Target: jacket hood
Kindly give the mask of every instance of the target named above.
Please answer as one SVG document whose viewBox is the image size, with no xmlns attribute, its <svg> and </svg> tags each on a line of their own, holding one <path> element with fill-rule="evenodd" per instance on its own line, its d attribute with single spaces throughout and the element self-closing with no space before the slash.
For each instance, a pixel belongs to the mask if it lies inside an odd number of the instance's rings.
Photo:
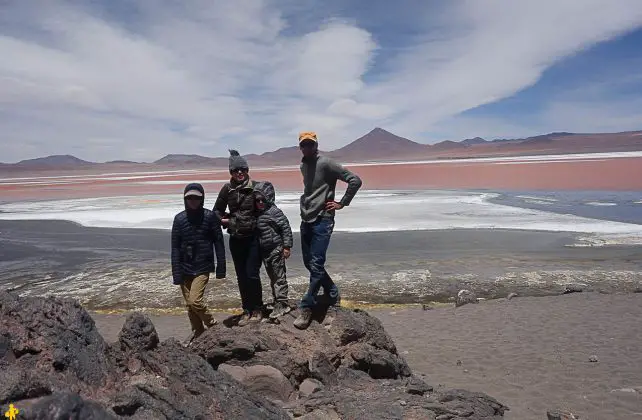
<svg viewBox="0 0 642 420">
<path fill-rule="evenodd" d="M 261 194 L 266 200 L 266 204 L 268 207 L 274 204 L 275 200 L 275 190 L 272 183 L 268 181 L 261 181 L 256 184 L 254 188 L 255 192 Z"/>
<path fill-rule="evenodd" d="M 201 198 L 200 207 L 203 208 L 205 199 L 205 192 L 203 186 L 199 183 L 191 183 L 185 186 L 184 190 L 183 195 L 189 191 L 190 190 L 196 190 L 202 193 L 203 195 Z M 186 199 L 184 196 L 184 201 L 185 209 L 188 210 Z"/>
</svg>

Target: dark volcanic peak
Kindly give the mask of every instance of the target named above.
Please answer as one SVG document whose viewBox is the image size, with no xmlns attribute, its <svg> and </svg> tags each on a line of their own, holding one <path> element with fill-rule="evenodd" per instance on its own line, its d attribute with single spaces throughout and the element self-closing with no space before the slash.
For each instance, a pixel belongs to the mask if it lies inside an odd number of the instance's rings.
<svg viewBox="0 0 642 420">
<path fill-rule="evenodd" d="M 390 153 L 405 154 L 424 150 L 425 145 L 410 140 L 393 134 L 381 128 L 377 127 L 368 133 L 349 144 L 341 148 L 336 150 L 333 154 L 340 156 L 344 156 L 356 154 L 363 156 L 388 157 Z"/>
</svg>

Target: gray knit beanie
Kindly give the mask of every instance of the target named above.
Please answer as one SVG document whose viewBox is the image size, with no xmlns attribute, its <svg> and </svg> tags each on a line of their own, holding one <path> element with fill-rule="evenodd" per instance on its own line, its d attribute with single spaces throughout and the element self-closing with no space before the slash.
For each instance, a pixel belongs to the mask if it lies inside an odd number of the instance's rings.
<svg viewBox="0 0 642 420">
<path fill-rule="evenodd" d="M 229 148 L 230 155 L 229 160 L 229 171 L 231 172 L 240 168 L 250 168 L 245 158 L 240 155 L 238 151 Z"/>
</svg>

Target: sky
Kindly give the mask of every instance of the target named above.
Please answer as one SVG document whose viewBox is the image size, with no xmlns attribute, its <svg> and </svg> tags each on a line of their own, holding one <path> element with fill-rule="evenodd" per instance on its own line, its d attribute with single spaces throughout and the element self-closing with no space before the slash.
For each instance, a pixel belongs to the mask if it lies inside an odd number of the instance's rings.
<svg viewBox="0 0 642 420">
<path fill-rule="evenodd" d="M 421 143 L 470 138 L 514 138 L 556 131 L 587 132 L 642 130 L 642 50 L 642 1 L 636 0 L 454 0 L 450 1 L 414 0 L 324 0 L 116 0 L 72 1 L 52 0 L 38 2 L 7 0 L 0 2 L 0 162 L 10 162 L 54 154 L 72 154 L 83 159 L 100 162 L 119 159 L 152 161 L 170 153 L 193 153 L 208 156 L 226 156 L 228 148 L 237 148 L 242 154 L 259 153 L 296 145 L 298 131 L 317 131 L 321 149 L 330 150 L 344 146 L 377 126 Z"/>
</svg>

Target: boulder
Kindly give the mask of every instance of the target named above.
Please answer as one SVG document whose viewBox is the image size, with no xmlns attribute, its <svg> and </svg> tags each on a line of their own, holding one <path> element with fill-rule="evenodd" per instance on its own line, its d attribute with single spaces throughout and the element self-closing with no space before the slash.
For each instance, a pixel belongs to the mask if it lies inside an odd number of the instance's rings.
<svg viewBox="0 0 642 420">
<path fill-rule="evenodd" d="M 303 381 L 299 387 L 299 391 L 302 396 L 307 397 L 316 392 L 323 389 L 323 385 L 320 381 L 313 379 L 308 378 Z"/>
<path fill-rule="evenodd" d="M 118 337 L 121 349 L 125 351 L 142 351 L 155 349 L 159 343 L 159 338 L 155 328 L 149 317 L 140 313 L 130 313 L 127 317 Z"/>
<path fill-rule="evenodd" d="M 469 290 L 463 289 L 458 292 L 455 303 L 455 306 L 458 307 L 462 306 L 466 304 L 478 304 L 478 299 L 475 293 Z"/>
</svg>

